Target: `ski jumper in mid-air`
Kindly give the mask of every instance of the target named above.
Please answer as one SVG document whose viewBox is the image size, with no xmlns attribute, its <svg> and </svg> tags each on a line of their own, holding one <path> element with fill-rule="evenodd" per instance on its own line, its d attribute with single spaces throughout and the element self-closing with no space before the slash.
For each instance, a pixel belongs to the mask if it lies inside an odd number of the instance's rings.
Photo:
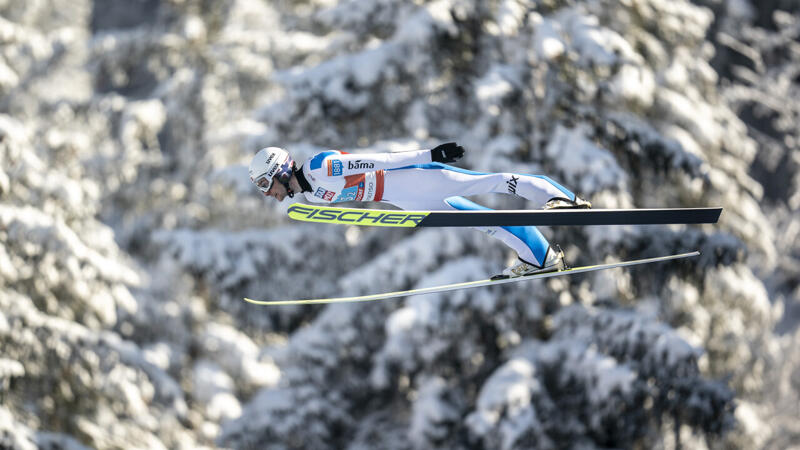
<svg viewBox="0 0 800 450">
<path fill-rule="evenodd" d="M 574 208 L 590 208 L 591 204 L 546 176 L 509 173 L 483 173 L 465 170 L 445 164 L 454 162 L 463 156 L 464 149 L 454 143 L 446 143 L 429 150 L 387 153 L 351 154 L 339 151 L 327 151 L 316 154 L 297 167 L 287 151 L 276 147 L 263 148 L 253 157 L 249 169 L 250 178 L 264 194 L 281 201 L 286 197 L 302 192 L 308 201 L 316 203 L 333 203 L 351 201 L 365 201 L 384 202 L 406 210 L 489 210 L 463 197 L 474 195 L 496 193 L 518 195 L 547 209 Z M 475 228 L 497 238 L 516 251 L 519 261 L 502 271 L 504 277 L 514 277 L 565 269 L 563 252 L 549 243 L 535 226 L 492 226 Z"/>
</svg>

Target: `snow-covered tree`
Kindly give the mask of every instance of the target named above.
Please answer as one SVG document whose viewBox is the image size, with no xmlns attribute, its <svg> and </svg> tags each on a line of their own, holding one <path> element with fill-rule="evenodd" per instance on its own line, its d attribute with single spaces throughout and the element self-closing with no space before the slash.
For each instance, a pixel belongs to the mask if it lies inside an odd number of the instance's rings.
<svg viewBox="0 0 800 450">
<path fill-rule="evenodd" d="M 199 448 L 512 448 L 681 447 L 783 448 L 797 440 L 800 243 L 800 152 L 797 43 L 800 8 L 793 2 L 626 0 L 446 0 L 166 1 L 6 0 L 0 8 L 0 446 L 15 448 Z M 576 265 L 700 250 L 702 256 L 682 262 L 366 304 L 264 308 L 243 303 L 240 298 L 300 298 L 351 295 L 479 279 L 498 272 L 512 256 L 499 243 L 471 230 L 399 231 L 288 223 L 284 205 L 264 200 L 248 181 L 246 165 L 254 152 L 267 145 L 285 146 L 299 162 L 328 147 L 353 152 L 413 150 L 453 139 L 468 148 L 460 165 L 474 170 L 546 174 L 590 199 L 596 208 L 723 205 L 725 212 L 716 226 L 568 227 L 542 230 Z M 509 195 L 478 199 L 493 208 L 539 208 Z"/>
</svg>

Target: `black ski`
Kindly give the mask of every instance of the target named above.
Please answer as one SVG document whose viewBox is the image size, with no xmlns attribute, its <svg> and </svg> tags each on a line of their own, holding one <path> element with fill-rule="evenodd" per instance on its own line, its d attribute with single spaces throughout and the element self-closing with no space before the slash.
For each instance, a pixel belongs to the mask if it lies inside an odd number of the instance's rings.
<svg viewBox="0 0 800 450">
<path fill-rule="evenodd" d="M 290 206 L 287 212 L 290 218 L 297 220 L 325 223 L 368 226 L 409 227 L 464 227 L 497 226 L 547 226 L 630 225 L 667 224 L 690 224 L 717 223 L 723 208 L 718 207 L 696 208 L 624 209 L 501 210 L 457 211 L 412 211 L 363 209 L 308 205 L 297 203 Z"/>
<path fill-rule="evenodd" d="M 690 224 L 717 223 L 723 208 L 667 208 L 665 209 L 598 209 L 527 211 L 434 211 L 419 222 L 418 227 L 482 226 L 525 226 L 529 225 L 542 226 L 556 226 L 573 225 L 577 226 L 600 225 L 635 225 L 658 224 Z"/>
</svg>

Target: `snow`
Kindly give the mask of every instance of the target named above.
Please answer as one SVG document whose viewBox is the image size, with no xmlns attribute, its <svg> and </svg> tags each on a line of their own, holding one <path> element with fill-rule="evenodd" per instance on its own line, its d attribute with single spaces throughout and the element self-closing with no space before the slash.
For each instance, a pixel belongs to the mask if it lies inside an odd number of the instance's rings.
<svg viewBox="0 0 800 450">
<path fill-rule="evenodd" d="M 238 379 L 245 381 L 248 385 L 259 386 L 272 386 L 277 384 L 280 378 L 280 371 L 273 361 L 260 359 L 260 349 L 248 336 L 229 326 L 211 323 L 199 337 L 198 342 L 203 348 L 208 356 Z"/>
<path fill-rule="evenodd" d="M 570 47 L 578 53 L 585 64 L 610 65 L 616 62 L 619 57 L 615 54 L 619 51 L 621 57 L 626 59 L 635 53 L 631 49 L 629 44 L 617 34 L 611 30 L 600 27 L 596 17 L 586 16 L 576 11 L 568 11 L 563 17 L 561 25 L 566 33 L 570 38 Z"/>
<path fill-rule="evenodd" d="M 408 17 L 400 24 L 399 28 L 395 33 L 395 39 L 400 42 L 419 44 L 423 43 L 427 40 L 431 39 L 436 28 L 440 28 L 445 30 L 452 35 L 456 33 L 457 28 L 453 22 L 453 18 L 451 14 L 451 6 L 454 2 L 451 0 L 436 0 L 426 4 L 419 10 Z"/>
<path fill-rule="evenodd" d="M 427 340 L 426 336 L 420 333 L 421 329 L 428 333 L 447 319 L 441 315 L 442 302 L 458 305 L 470 301 L 470 297 L 463 295 L 449 295 L 443 293 L 412 296 L 407 299 L 405 306 L 392 312 L 386 323 L 386 341 L 382 349 L 376 356 L 376 360 L 389 365 L 392 361 L 401 362 L 408 359 L 408 353 Z M 479 279 L 485 272 L 485 263 L 477 258 L 464 258 L 451 262 L 438 270 L 420 279 L 416 287 L 426 287 Z M 426 361 L 435 361 L 442 349 L 436 342 L 428 341 L 427 345 L 415 351 Z M 373 373 L 373 381 L 377 384 L 385 383 L 385 371 L 376 369 Z M 492 309 L 486 305 L 487 309 Z"/>
<path fill-rule="evenodd" d="M 24 366 L 17 361 L 12 360 L 4 358 L 0 358 L 0 378 L 5 379 L 9 379 L 13 377 L 21 376 L 25 374 Z"/>
<path fill-rule="evenodd" d="M 498 12 L 497 22 L 500 33 L 506 36 L 512 36 L 517 34 L 524 21 L 526 13 L 526 8 L 524 4 L 515 0 L 505 0 L 499 5 Z"/>
<path fill-rule="evenodd" d="M 656 82 L 655 77 L 652 71 L 645 67 L 626 64 L 620 68 L 618 73 L 615 77 L 610 87 L 611 91 L 622 99 L 639 106 L 647 108 L 653 105 L 656 88 Z"/>
<path fill-rule="evenodd" d="M 527 361 L 519 359 L 512 359 L 501 368 L 497 370 L 487 382 L 478 398 L 476 405 L 480 410 L 486 410 L 489 414 L 489 419 L 496 418 L 499 411 L 509 404 L 508 414 L 514 416 L 530 404 L 531 392 L 539 390 L 539 386 L 534 376 L 535 368 Z"/>
<path fill-rule="evenodd" d="M 429 380 L 424 380 L 418 392 L 418 397 L 413 406 L 411 420 L 407 436 L 410 441 L 419 447 L 425 447 L 431 442 L 442 442 L 447 436 L 447 428 L 446 424 L 455 421 L 460 417 L 457 409 L 442 399 L 447 389 L 446 381 L 439 377 L 434 377 Z M 436 426 L 444 422 L 445 426 Z"/>
<path fill-rule="evenodd" d="M 563 55 L 566 51 L 566 43 L 559 37 L 560 26 L 553 21 L 544 19 L 537 14 L 535 17 L 536 24 L 535 33 L 533 37 L 533 45 L 538 56 L 545 61 L 551 61 Z"/>
<path fill-rule="evenodd" d="M 605 189 L 625 189 L 628 176 L 618 165 L 614 157 L 610 152 L 595 145 L 584 136 L 589 131 L 585 128 L 568 129 L 559 125 L 556 129 L 552 139 L 545 150 L 546 154 L 552 158 L 558 171 L 562 175 L 561 179 L 576 191 L 586 196 Z"/>
<path fill-rule="evenodd" d="M 216 421 L 233 419 L 239 417 L 242 411 L 239 402 L 234 395 L 233 391 L 235 384 L 232 378 L 217 365 L 210 361 L 202 360 L 195 363 L 193 380 L 194 394 L 195 398 L 207 405 L 207 416 L 212 420 Z"/>
<path fill-rule="evenodd" d="M 454 448 L 525 448 L 666 447 L 702 448 L 709 442 L 732 448 L 789 447 L 798 432 L 796 375 L 800 362 L 797 327 L 800 181 L 798 174 L 797 14 L 783 5 L 655 0 L 560 2 L 501 0 L 496 2 L 373 0 L 286 2 L 239 0 L 198 8 L 185 2 L 108 2 L 102 9 L 85 0 L 9 1 L 0 6 L 0 323 L 1 445 L 16 448 Z M 287 148 L 298 161 L 330 148 L 356 153 L 416 150 L 455 140 L 468 149 L 458 168 L 543 174 L 589 198 L 598 208 L 724 206 L 722 221 L 714 226 L 553 227 L 541 230 L 577 265 L 700 250 L 702 256 L 673 264 L 351 305 L 263 308 L 244 303 L 241 297 L 294 298 L 346 296 L 480 279 L 497 272 L 516 256 L 499 242 L 472 230 L 392 230 L 291 223 L 284 214 L 288 206 L 265 199 L 251 185 L 245 171 L 252 153 L 271 144 Z M 477 199 L 495 208 L 525 207 L 512 195 Z"/>
<path fill-rule="evenodd" d="M 410 308 L 403 308 L 393 313 L 387 322 L 387 334 L 392 335 L 408 332 L 417 318 L 417 312 Z"/>
<path fill-rule="evenodd" d="M 731 16 L 737 18 L 748 19 L 752 19 L 755 13 L 754 9 L 750 2 L 746 0 L 731 0 L 726 3 L 727 12 Z"/>
<path fill-rule="evenodd" d="M 512 359 L 494 373 L 485 384 L 480 393 L 476 403 L 477 411 L 467 416 L 467 424 L 471 432 L 479 436 L 486 435 L 503 417 L 503 424 L 499 431 L 502 437 L 500 448 L 506 449 L 515 448 L 518 439 L 531 427 L 535 428 L 538 421 L 536 410 L 530 403 L 531 397 L 537 395 L 542 390 L 535 376 L 535 369 L 528 361 L 517 359 Z"/>
<path fill-rule="evenodd" d="M 514 87 L 511 82 L 506 79 L 508 68 L 498 67 L 493 67 L 485 76 L 476 82 L 476 93 L 479 100 L 486 104 L 495 104 L 514 91 Z"/>
<path fill-rule="evenodd" d="M 172 359 L 172 348 L 166 343 L 160 342 L 143 349 L 143 356 L 146 361 L 162 370 L 168 370 L 171 364 Z"/>
</svg>

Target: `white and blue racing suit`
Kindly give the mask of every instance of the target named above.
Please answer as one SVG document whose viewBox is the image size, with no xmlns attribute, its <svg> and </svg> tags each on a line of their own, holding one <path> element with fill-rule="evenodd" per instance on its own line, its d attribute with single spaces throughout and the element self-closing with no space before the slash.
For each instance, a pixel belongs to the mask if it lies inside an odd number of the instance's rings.
<svg viewBox="0 0 800 450">
<path fill-rule="evenodd" d="M 307 160 L 299 171 L 303 181 L 305 198 L 313 203 L 332 203 L 348 201 L 368 201 L 385 202 L 405 210 L 489 210 L 463 197 L 474 195 L 497 193 L 518 195 L 538 205 L 544 205 L 549 199 L 562 198 L 574 201 L 576 195 L 546 176 L 509 173 L 483 173 L 466 170 L 440 163 L 431 162 L 430 150 L 408 152 L 361 154 L 350 154 L 339 151 L 328 151 L 319 153 Z M 550 244 L 535 226 L 492 226 L 475 228 L 497 238 L 516 251 L 520 259 L 542 267 Z"/>
</svg>

